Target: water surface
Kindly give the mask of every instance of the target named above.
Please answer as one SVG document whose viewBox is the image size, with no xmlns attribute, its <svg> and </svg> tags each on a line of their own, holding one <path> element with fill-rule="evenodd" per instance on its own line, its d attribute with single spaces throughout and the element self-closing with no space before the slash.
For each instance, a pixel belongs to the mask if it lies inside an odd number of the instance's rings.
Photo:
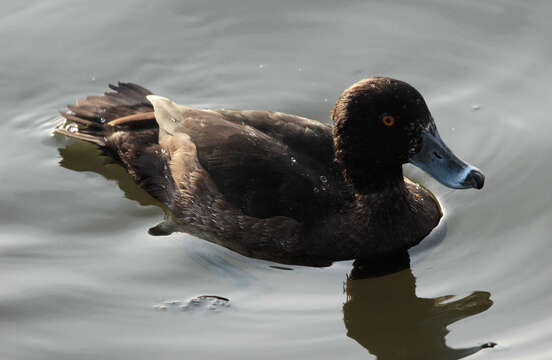
<svg viewBox="0 0 552 360">
<path fill-rule="evenodd" d="M 103 1 L 76 3 L 62 1 L 5 3 L 0 16 L 0 106 L 3 112 L 0 183 L 0 280 L 0 358 L 5 359 L 172 359 L 181 357 L 239 359 L 371 359 L 460 359 L 546 359 L 552 357 L 552 310 L 550 228 L 552 167 L 547 155 L 551 153 L 550 88 L 552 46 L 549 2 L 478 1 L 371 1 L 317 2 L 219 1 Z M 164 212 L 116 165 L 107 163 L 96 147 L 49 134 L 59 120 L 55 112 L 82 96 L 104 92 L 108 82 L 134 81 L 181 103 L 202 107 L 267 109 L 300 114 L 329 124 L 328 112 L 341 91 L 355 81 L 371 75 L 393 76 L 413 84 L 425 96 L 444 140 L 458 155 L 481 168 L 488 178 L 483 191 L 453 191 L 408 165 L 406 172 L 438 195 L 447 217 L 433 236 L 411 252 L 411 267 L 393 274 L 366 278 L 353 273 L 351 261 L 320 269 L 292 266 L 288 271 L 273 263 L 246 258 L 184 233 L 155 239 L 146 230 L 161 220 Z M 181 312 L 171 301 L 185 301 L 200 295 L 218 295 L 230 299 L 230 307 Z M 474 353 L 474 347 L 491 341 L 498 346 Z"/>
</svg>

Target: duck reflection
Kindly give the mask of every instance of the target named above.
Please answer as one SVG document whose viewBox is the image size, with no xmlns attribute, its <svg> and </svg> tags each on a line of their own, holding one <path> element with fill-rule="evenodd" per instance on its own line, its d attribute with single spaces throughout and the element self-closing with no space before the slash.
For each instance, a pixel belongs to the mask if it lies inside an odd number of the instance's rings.
<svg viewBox="0 0 552 360">
<path fill-rule="evenodd" d="M 356 261 L 345 285 L 347 300 L 343 306 L 344 320 L 348 336 L 354 339 L 380 360 L 390 359 L 394 360 L 407 359 L 459 359 L 475 353 L 484 348 L 494 346 L 493 342 L 468 348 L 454 349 L 446 346 L 445 337 L 448 333 L 447 326 L 457 321 L 490 309 L 493 303 L 489 292 L 477 291 L 468 296 L 458 300 L 446 302 L 454 296 L 444 296 L 436 298 L 417 298 L 415 291 L 415 278 L 409 266 L 409 256 L 406 252 L 393 258 L 393 262 L 383 258 L 379 263 Z"/>
<path fill-rule="evenodd" d="M 141 205 L 155 205 L 164 208 L 164 205 L 155 199 L 144 190 L 138 186 L 119 163 L 114 162 L 109 156 L 101 156 L 102 152 L 96 145 L 80 141 L 73 141 L 63 148 L 58 149 L 61 159 L 59 163 L 63 168 L 81 172 L 94 172 L 101 175 L 107 179 L 116 181 L 118 185 L 128 199 L 136 201 Z"/>
</svg>

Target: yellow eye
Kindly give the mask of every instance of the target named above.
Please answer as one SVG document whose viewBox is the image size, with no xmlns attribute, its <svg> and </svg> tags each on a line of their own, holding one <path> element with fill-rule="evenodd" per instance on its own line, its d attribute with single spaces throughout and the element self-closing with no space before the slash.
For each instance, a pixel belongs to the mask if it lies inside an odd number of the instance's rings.
<svg viewBox="0 0 552 360">
<path fill-rule="evenodd" d="M 381 119 L 382 122 L 385 126 L 390 127 L 394 125 L 395 123 L 395 119 L 393 116 L 389 115 L 384 115 Z"/>
</svg>

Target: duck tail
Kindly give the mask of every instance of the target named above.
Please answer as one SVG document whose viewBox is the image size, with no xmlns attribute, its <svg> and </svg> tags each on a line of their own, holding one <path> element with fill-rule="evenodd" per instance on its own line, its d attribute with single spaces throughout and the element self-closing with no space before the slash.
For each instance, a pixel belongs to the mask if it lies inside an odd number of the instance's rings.
<svg viewBox="0 0 552 360">
<path fill-rule="evenodd" d="M 68 111 L 59 113 L 66 120 L 54 129 L 55 133 L 97 144 L 102 147 L 106 146 L 107 137 L 115 131 L 157 127 L 152 105 L 145 96 L 154 94 L 149 90 L 134 83 L 125 83 L 119 82 L 118 85 L 109 84 L 111 91 L 105 92 L 103 96 L 89 96 L 82 100 L 77 100 L 76 105 L 67 105 Z"/>
</svg>

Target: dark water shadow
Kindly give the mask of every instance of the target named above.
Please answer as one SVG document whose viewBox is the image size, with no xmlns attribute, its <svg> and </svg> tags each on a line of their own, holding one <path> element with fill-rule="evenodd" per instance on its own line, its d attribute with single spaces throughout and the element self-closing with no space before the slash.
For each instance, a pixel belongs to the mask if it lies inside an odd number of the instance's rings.
<svg viewBox="0 0 552 360">
<path fill-rule="evenodd" d="M 80 172 L 94 172 L 106 178 L 106 179 L 115 181 L 123 192 L 125 197 L 131 200 L 137 201 L 141 206 L 155 205 L 164 208 L 164 205 L 155 199 L 144 190 L 137 185 L 132 178 L 120 164 L 114 162 L 110 157 L 103 155 L 101 150 L 97 146 L 93 144 L 81 141 L 73 141 L 63 148 L 57 148 L 61 158 L 59 163 L 61 167 Z"/>
<path fill-rule="evenodd" d="M 437 359 L 441 360 L 460 359 L 475 353 L 485 348 L 494 347 L 494 342 L 466 348 L 453 349 L 446 345 L 445 337 L 449 332 L 447 326 L 462 319 L 484 312 L 492 306 L 493 302 L 490 298 L 490 293 L 485 291 L 475 291 L 470 295 L 458 300 L 448 301 L 454 296 L 450 295 L 433 298 L 420 298 L 416 296 L 416 280 L 409 266 L 409 257 L 406 252 L 389 259 L 381 259 L 375 262 L 356 261 L 345 283 L 345 291 L 348 299 L 343 306 L 344 320 L 348 336 L 355 340 L 380 360 L 390 359 L 394 360 Z"/>
</svg>

